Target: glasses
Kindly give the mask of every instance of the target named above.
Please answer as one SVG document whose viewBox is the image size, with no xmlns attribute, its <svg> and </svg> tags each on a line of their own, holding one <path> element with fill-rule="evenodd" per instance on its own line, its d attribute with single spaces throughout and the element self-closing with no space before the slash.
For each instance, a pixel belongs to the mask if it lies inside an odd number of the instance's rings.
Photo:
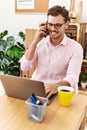
<svg viewBox="0 0 87 130">
<path fill-rule="evenodd" d="M 54 26 L 56 29 L 60 29 L 63 25 L 64 24 L 66 23 L 61 24 L 59 23 L 54 24 L 50 23 L 47 23 L 48 28 L 50 28 Z"/>
</svg>

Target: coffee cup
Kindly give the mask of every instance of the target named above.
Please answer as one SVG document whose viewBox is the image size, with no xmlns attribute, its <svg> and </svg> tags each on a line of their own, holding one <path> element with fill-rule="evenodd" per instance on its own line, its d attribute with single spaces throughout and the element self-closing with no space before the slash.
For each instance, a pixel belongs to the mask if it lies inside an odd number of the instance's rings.
<svg viewBox="0 0 87 130">
<path fill-rule="evenodd" d="M 71 102 L 74 92 L 74 89 L 72 87 L 66 86 L 59 86 L 58 89 L 58 96 L 59 104 L 63 106 L 69 106 Z"/>
</svg>

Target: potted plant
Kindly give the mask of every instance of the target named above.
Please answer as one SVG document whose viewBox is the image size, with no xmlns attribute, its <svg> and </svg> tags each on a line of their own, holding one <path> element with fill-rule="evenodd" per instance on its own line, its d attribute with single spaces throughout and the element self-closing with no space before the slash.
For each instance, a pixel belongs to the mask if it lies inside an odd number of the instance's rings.
<svg viewBox="0 0 87 130">
<path fill-rule="evenodd" d="M 81 86 L 84 90 L 86 88 L 87 84 L 87 73 L 81 73 L 80 78 L 81 82 Z"/>
<path fill-rule="evenodd" d="M 25 34 L 23 32 L 19 32 L 18 35 L 21 40 L 14 38 L 14 36 L 10 36 L 8 35 L 8 31 L 6 30 L 0 33 L 0 72 L 4 72 L 2 73 L 12 75 L 19 76 L 20 74 L 20 65 L 19 60 L 22 54 L 25 49 L 24 44 L 23 45 L 25 38 Z"/>
</svg>

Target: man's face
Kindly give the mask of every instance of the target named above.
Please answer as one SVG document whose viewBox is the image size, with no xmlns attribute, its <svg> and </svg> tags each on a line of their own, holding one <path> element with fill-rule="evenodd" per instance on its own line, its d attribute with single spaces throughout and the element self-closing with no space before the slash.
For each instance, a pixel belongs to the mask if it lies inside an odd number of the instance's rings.
<svg viewBox="0 0 87 130">
<path fill-rule="evenodd" d="M 53 16 L 49 15 L 48 18 L 48 26 L 49 34 L 52 41 L 52 39 L 56 40 L 64 35 L 65 29 L 67 25 L 67 23 L 65 23 L 64 19 L 61 15 L 55 16 Z"/>
</svg>

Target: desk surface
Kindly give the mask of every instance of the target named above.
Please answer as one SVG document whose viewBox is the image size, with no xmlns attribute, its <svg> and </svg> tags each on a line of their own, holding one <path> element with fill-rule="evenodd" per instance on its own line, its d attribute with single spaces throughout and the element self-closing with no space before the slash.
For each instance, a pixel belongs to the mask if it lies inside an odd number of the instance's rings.
<svg viewBox="0 0 87 130">
<path fill-rule="evenodd" d="M 68 130 L 78 130 L 83 119 L 85 114 L 85 110 L 87 103 L 87 96 L 82 95 L 78 94 L 79 95 L 74 95 L 73 99 L 72 100 L 71 105 L 68 107 L 61 107 L 58 102 L 58 98 L 56 96 L 55 98 L 51 104 L 47 106 L 46 114 L 44 120 L 40 123 L 33 122 L 28 119 L 27 110 L 27 108 L 25 102 L 22 100 L 17 99 L 9 97 L 5 96 L 7 95 L 1 96 L 0 97 L 0 130 L 34 130 Z"/>
</svg>

